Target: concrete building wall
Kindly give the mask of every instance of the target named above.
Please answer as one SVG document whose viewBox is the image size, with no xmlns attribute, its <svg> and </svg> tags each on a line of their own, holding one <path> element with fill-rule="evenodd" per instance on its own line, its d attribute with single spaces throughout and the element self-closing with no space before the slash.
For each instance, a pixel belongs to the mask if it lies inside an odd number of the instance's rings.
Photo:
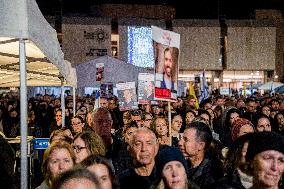
<svg viewBox="0 0 284 189">
<path fill-rule="evenodd" d="M 237 20 L 231 20 L 227 22 L 228 27 L 227 46 L 227 70 L 274 70 L 276 61 L 275 55 L 276 51 L 276 29 L 271 23 L 267 22 L 259 22 L 252 20 L 243 21 Z"/>
<path fill-rule="evenodd" d="M 220 33 L 220 29 L 218 20 L 173 20 L 173 31 L 179 33 L 181 37 L 179 65 L 180 70 L 204 70 L 202 69 L 211 70 L 223 70 L 222 65 L 219 60 L 220 56 L 220 39 L 219 41 Z"/>
<path fill-rule="evenodd" d="M 62 25 L 62 47 L 65 57 L 65 59 L 69 60 L 72 64 L 76 64 L 91 60 L 101 56 L 107 55 L 111 55 L 111 19 L 107 18 L 96 18 L 74 17 L 64 17 Z"/>
<path fill-rule="evenodd" d="M 276 77 L 277 80 L 284 82 L 284 18 L 281 12 L 277 10 L 256 10 L 255 12 L 255 16 L 256 20 L 262 21 L 266 21 L 268 20 L 272 22 L 275 25 L 276 29 L 276 50 L 275 55 L 276 53 L 275 61 L 276 63 L 275 67 L 275 71 L 274 75 L 276 75 L 278 76 L 278 80 Z"/>
</svg>

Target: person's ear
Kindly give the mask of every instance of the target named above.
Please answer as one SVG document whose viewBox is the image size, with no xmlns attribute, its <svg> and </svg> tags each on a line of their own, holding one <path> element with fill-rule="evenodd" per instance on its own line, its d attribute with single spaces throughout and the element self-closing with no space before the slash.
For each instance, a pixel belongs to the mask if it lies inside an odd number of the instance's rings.
<svg viewBox="0 0 284 189">
<path fill-rule="evenodd" d="M 198 141 L 198 150 L 200 151 L 205 149 L 205 142 L 200 141 L 199 143 Z"/>
<path fill-rule="evenodd" d="M 156 156 L 159 150 L 159 145 L 158 140 L 155 145 L 155 156 Z"/>
</svg>

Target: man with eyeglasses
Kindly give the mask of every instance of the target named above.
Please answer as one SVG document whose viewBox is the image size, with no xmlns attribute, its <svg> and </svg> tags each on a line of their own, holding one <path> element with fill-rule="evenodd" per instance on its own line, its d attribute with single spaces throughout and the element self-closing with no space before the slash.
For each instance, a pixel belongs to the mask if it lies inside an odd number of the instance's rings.
<svg viewBox="0 0 284 189">
<path fill-rule="evenodd" d="M 84 128 L 84 121 L 80 116 L 76 116 L 72 118 L 71 123 L 72 131 L 74 136 L 77 134 L 82 132 Z"/>
<path fill-rule="evenodd" d="M 150 113 L 145 113 L 143 117 L 144 118 L 143 121 L 142 126 L 145 127 L 149 128 L 150 130 L 151 126 L 151 125 L 153 117 Z"/>
</svg>

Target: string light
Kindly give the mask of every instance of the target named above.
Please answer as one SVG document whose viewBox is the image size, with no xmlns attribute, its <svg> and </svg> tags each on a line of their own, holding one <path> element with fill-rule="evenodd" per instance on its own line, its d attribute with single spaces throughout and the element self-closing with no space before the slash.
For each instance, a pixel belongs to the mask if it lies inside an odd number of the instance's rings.
<svg viewBox="0 0 284 189">
<path fill-rule="evenodd" d="M 152 37 L 152 31 L 150 27 L 137 27 L 129 26 L 128 29 L 128 62 L 136 66 L 143 67 L 153 67 L 154 65 L 154 55 Z"/>
</svg>

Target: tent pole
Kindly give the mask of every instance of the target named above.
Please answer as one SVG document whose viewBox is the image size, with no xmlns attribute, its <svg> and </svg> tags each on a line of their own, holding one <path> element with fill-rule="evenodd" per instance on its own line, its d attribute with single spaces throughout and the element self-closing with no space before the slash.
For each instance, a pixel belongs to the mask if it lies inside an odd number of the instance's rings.
<svg viewBox="0 0 284 189">
<path fill-rule="evenodd" d="M 27 155 L 31 155 L 27 153 L 27 92 L 26 71 L 26 58 L 25 43 L 25 39 L 20 38 L 19 41 L 19 45 L 20 73 L 20 120 L 20 124 L 21 130 L 20 128 L 21 134 L 21 189 L 27 189 L 28 187 L 28 168 Z"/>
<path fill-rule="evenodd" d="M 61 103 L 62 117 L 62 128 L 66 127 L 65 126 L 65 104 L 64 89 L 64 77 L 62 76 L 60 77 L 61 83 Z"/>
<path fill-rule="evenodd" d="M 74 86 L 72 91 L 73 93 L 73 117 L 75 117 L 76 113 L 76 89 Z"/>
</svg>

